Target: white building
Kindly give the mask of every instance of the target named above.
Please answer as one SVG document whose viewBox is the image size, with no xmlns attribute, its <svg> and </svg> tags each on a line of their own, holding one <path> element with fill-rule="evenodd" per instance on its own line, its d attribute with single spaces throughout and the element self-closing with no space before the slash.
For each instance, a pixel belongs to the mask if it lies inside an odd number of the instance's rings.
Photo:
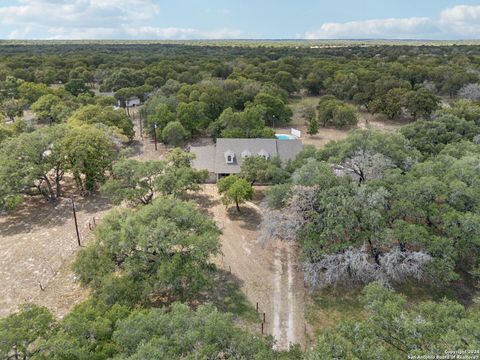
<svg viewBox="0 0 480 360">
<path fill-rule="evenodd" d="M 125 101 L 125 107 L 129 108 L 139 106 L 141 103 L 140 97 L 134 96 L 129 98 Z M 118 107 L 122 107 L 122 103 L 119 99 L 117 102 Z"/>
</svg>

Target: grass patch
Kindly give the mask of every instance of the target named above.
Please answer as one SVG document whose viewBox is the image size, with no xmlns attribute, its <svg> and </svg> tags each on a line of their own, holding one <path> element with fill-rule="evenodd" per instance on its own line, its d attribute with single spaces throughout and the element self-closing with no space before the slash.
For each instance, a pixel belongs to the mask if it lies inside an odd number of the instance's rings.
<svg viewBox="0 0 480 360">
<path fill-rule="evenodd" d="M 327 289 L 320 291 L 314 292 L 310 295 L 306 310 L 306 318 L 311 330 L 310 333 L 316 338 L 322 331 L 330 329 L 334 327 L 342 321 L 360 321 L 366 319 L 367 315 L 359 299 L 363 288 L 345 291 Z M 458 290 L 455 286 L 443 287 L 437 287 L 425 284 L 411 283 L 406 283 L 396 287 L 395 291 L 406 296 L 408 306 L 412 307 L 420 303 L 428 301 L 433 301 L 438 302 L 445 298 L 463 303 L 458 295 Z"/>
<path fill-rule="evenodd" d="M 320 96 L 308 96 L 301 98 L 296 98 L 291 100 L 288 105 L 289 105 L 293 112 L 292 120 L 288 125 L 297 126 L 301 126 L 306 125 L 305 119 L 302 116 L 302 111 L 305 106 L 313 106 L 315 109 L 318 104 Z"/>
<path fill-rule="evenodd" d="M 452 300 L 459 301 L 453 288 L 451 287 L 441 287 L 441 288 L 426 284 L 410 283 L 406 283 L 396 287 L 396 291 L 406 296 L 409 305 L 415 305 L 422 302 L 429 301 L 434 301 L 438 302 L 445 298 Z"/>
<path fill-rule="evenodd" d="M 352 290 L 344 292 L 327 290 L 315 292 L 311 294 L 306 310 L 306 318 L 311 328 L 312 334 L 316 337 L 321 331 L 335 327 L 340 322 L 349 320 L 358 321 L 366 318 L 366 314 L 359 300 L 360 290 Z"/>
</svg>

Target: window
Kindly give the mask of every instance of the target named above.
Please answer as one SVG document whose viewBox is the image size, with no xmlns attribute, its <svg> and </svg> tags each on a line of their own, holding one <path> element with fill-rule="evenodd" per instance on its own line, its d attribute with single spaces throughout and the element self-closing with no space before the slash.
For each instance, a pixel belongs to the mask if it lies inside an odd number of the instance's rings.
<svg viewBox="0 0 480 360">
<path fill-rule="evenodd" d="M 258 152 L 258 156 L 260 156 L 266 159 L 267 160 L 268 160 L 270 156 L 269 153 L 262 149 L 263 150 L 261 150 Z"/>
<path fill-rule="evenodd" d="M 242 159 L 244 159 L 250 156 L 251 156 L 251 155 L 250 151 L 246 150 L 244 150 L 241 154 Z"/>
<path fill-rule="evenodd" d="M 227 164 L 231 164 L 234 163 L 235 155 L 235 153 L 234 152 L 229 150 L 230 151 L 225 152 L 224 156 Z"/>
</svg>

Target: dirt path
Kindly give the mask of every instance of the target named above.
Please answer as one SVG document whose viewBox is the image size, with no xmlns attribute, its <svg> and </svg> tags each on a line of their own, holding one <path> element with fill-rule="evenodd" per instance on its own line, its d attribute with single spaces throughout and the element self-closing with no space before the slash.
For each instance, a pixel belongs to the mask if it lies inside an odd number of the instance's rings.
<svg viewBox="0 0 480 360">
<path fill-rule="evenodd" d="M 296 343 L 303 346 L 305 342 L 305 326 L 304 309 L 305 293 L 303 283 L 303 277 L 296 261 L 295 248 L 290 244 L 278 241 L 271 241 L 264 245 L 259 242 L 260 229 L 262 218 L 260 209 L 253 203 L 248 203 L 242 206 L 242 213 L 238 214 L 233 207 L 228 210 L 221 204 L 215 185 L 205 185 L 199 202 L 211 213 L 223 233 L 221 237 L 223 255 L 216 259 L 216 264 L 226 270 L 230 270 L 239 280 L 243 291 L 249 300 L 255 306 L 258 301 L 260 314 L 265 312 L 266 316 L 265 332 L 274 336 L 276 340 L 276 349 L 286 349 L 291 344 Z"/>
<path fill-rule="evenodd" d="M 299 344 L 304 345 L 305 339 L 304 299 L 305 295 L 303 287 L 303 280 L 296 261 L 295 249 L 289 244 L 280 242 L 276 244 L 274 256 L 274 282 L 273 305 L 273 313 L 274 315 L 271 332 L 273 336 L 278 340 L 277 348 L 282 349 L 287 348 L 289 344 Z"/>
</svg>

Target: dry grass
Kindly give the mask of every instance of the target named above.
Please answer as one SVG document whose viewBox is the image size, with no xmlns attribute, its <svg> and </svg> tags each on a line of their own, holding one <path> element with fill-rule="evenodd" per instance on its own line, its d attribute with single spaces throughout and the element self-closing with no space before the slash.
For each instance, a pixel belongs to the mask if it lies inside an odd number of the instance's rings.
<svg viewBox="0 0 480 360">
<path fill-rule="evenodd" d="M 71 269 L 71 265 L 79 248 L 77 243 L 70 198 L 64 197 L 55 208 L 39 197 L 30 197 L 18 209 L 0 217 L 0 255 L 2 259 L 0 265 L 0 318 L 7 316 L 16 310 L 20 304 L 31 302 L 48 307 L 58 318 L 64 316 L 76 304 L 87 298 L 89 292 L 79 286 Z M 93 237 L 89 227 L 89 221 L 92 226 L 94 217 L 98 222 L 112 207 L 108 200 L 97 193 L 87 197 L 77 197 L 76 202 L 79 229 L 83 245 L 87 244 Z M 158 160 L 169 151 L 159 143 L 157 152 L 151 139 L 142 138 L 138 134 L 132 146 L 135 160 Z M 66 175 L 63 189 L 67 194 L 76 193 L 70 177 Z M 138 126 L 138 118 L 134 123 Z"/>
<path fill-rule="evenodd" d="M 310 96 L 306 97 L 293 99 L 289 104 L 293 112 L 292 120 L 288 127 L 275 128 L 277 133 L 289 134 L 292 126 L 302 132 L 301 140 L 306 144 L 313 145 L 318 148 L 325 146 L 328 142 L 341 140 L 347 137 L 350 130 L 357 128 L 369 128 L 381 130 L 386 130 L 395 131 L 410 121 L 408 119 L 390 120 L 383 115 L 379 114 L 372 115 L 366 112 L 360 112 L 358 125 L 353 127 L 340 129 L 332 127 L 320 127 L 318 134 L 311 136 L 307 134 L 307 124 L 305 120 L 302 116 L 303 109 L 307 106 L 311 106 L 316 107 L 321 97 L 319 96 Z"/>
<path fill-rule="evenodd" d="M 311 293 L 307 305 L 306 316 L 309 327 L 309 341 L 314 342 L 316 338 L 321 332 L 334 327 L 343 321 L 352 320 L 356 321 L 365 319 L 366 314 L 359 300 L 360 290 L 340 291 L 335 291 L 330 289 Z"/>
<path fill-rule="evenodd" d="M 0 296 L 0 317 L 6 316 L 17 309 L 18 304 L 33 302 L 47 307 L 56 315 L 61 317 L 70 311 L 74 305 L 82 301 L 88 296 L 88 292 L 77 284 L 70 267 L 79 248 L 77 242 L 70 199 L 64 199 L 55 207 L 45 203 L 42 199 L 36 197 L 29 199 L 15 211 L 7 215 L 0 217 L 0 253 L 2 257 L 0 264 L 0 285 L 2 289 Z M 92 238 L 92 234 L 89 228 L 89 222 L 93 226 L 93 217 L 98 221 L 109 210 L 111 206 L 107 199 L 97 196 L 76 199 L 77 217 L 82 245 L 86 245 Z"/>
</svg>

